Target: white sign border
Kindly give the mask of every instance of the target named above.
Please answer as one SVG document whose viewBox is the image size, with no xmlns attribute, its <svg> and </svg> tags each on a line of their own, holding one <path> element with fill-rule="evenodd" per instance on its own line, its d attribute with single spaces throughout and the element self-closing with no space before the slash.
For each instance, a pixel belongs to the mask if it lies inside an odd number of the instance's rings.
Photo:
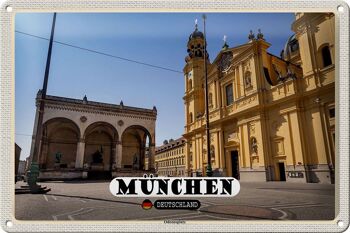
<svg viewBox="0 0 350 233">
<path fill-rule="evenodd" d="M 299 0 L 288 1 L 275 0 L 190 0 L 97 0 L 93 1 L 85 0 L 36 0 L 32 1 L 26 0 L 1 1 L 0 10 L 1 35 L 0 78 L 0 107 L 1 111 L 0 124 L 0 157 L 1 161 L 0 166 L 1 193 L 0 200 L 0 224 L 3 229 L 9 232 L 125 232 L 162 232 L 166 231 L 179 232 L 185 231 L 206 232 L 303 232 L 334 232 L 343 231 L 348 227 L 349 221 L 349 5 L 344 1 L 316 0 L 303 1 Z M 50 221 L 19 221 L 14 218 L 14 125 L 15 118 L 14 105 L 14 15 L 19 12 L 54 12 L 60 12 L 187 12 L 334 12 L 336 16 L 337 59 L 336 80 L 336 103 L 339 111 L 336 116 L 337 128 L 338 155 L 336 157 L 336 213 L 339 213 L 333 221 L 226 221 L 192 221 L 185 224 L 165 224 L 161 221 L 62 221 L 58 222 Z M 13 223 L 12 227 L 7 227 L 6 223 L 9 219 Z M 339 5 L 343 6 L 343 12 L 337 11 Z M 338 220 L 344 223 L 342 227 L 338 226 Z M 12 12 L 7 12 L 8 6 L 12 8 Z"/>
</svg>

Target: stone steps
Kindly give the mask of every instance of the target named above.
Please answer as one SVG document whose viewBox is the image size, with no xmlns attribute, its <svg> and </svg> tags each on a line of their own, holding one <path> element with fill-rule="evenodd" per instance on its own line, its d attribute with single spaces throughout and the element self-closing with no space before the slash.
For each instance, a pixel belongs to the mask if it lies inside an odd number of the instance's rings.
<svg viewBox="0 0 350 233">
<path fill-rule="evenodd" d="M 16 188 L 15 190 L 15 194 L 44 194 L 50 191 L 51 191 L 51 189 L 46 187 L 47 186 L 43 187 L 39 185 L 31 189 L 29 185 L 24 185 L 19 188 Z"/>
</svg>

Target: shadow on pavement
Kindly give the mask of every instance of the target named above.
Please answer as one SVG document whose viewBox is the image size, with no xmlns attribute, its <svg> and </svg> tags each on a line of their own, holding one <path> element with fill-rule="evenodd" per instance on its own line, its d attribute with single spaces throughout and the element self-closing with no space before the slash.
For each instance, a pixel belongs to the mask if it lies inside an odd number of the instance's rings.
<svg viewBox="0 0 350 233">
<path fill-rule="evenodd" d="M 74 184 L 81 183 L 79 184 L 90 183 L 108 183 L 112 180 L 80 180 L 76 179 L 78 180 L 60 180 L 54 181 L 56 180 L 44 181 L 40 181 L 40 183 L 70 183 Z"/>
</svg>

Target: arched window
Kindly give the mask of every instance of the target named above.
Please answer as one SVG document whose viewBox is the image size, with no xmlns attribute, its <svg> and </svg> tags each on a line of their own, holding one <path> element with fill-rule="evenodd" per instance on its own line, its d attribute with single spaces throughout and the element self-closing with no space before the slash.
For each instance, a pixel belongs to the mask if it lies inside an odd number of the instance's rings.
<svg viewBox="0 0 350 233">
<path fill-rule="evenodd" d="M 233 88 L 232 84 L 230 84 L 225 87 L 226 95 L 226 105 L 228 106 L 232 104 L 233 104 Z"/>
<path fill-rule="evenodd" d="M 189 123 L 193 123 L 193 114 L 191 112 L 189 115 Z"/>
<path fill-rule="evenodd" d="M 298 49 L 299 51 L 299 44 L 297 39 L 294 39 L 290 41 L 289 44 L 290 49 L 292 53 L 297 51 Z"/>
<path fill-rule="evenodd" d="M 326 67 L 332 64 L 332 62 L 329 46 L 324 46 L 321 50 L 322 59 L 323 65 L 323 67 Z"/>
<path fill-rule="evenodd" d="M 190 78 L 188 81 L 188 90 L 190 91 L 192 88 L 192 81 Z"/>
</svg>

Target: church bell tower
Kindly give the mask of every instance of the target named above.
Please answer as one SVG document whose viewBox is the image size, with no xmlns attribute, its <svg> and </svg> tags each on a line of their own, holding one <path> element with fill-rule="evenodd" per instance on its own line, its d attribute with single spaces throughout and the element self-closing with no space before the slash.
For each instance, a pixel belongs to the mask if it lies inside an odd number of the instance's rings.
<svg viewBox="0 0 350 233">
<path fill-rule="evenodd" d="M 195 30 L 190 34 L 187 45 L 187 52 L 188 54 L 185 59 L 186 63 L 184 68 L 185 80 L 185 97 L 184 95 L 186 119 L 185 125 L 188 126 L 195 122 L 198 119 L 204 116 L 205 110 L 205 101 L 204 94 L 205 96 L 204 83 L 204 56 L 207 56 L 207 62 L 209 58 L 207 51 L 204 51 L 204 34 L 198 30 L 197 19 L 195 25 Z M 188 128 L 186 127 L 186 133 Z"/>
</svg>

